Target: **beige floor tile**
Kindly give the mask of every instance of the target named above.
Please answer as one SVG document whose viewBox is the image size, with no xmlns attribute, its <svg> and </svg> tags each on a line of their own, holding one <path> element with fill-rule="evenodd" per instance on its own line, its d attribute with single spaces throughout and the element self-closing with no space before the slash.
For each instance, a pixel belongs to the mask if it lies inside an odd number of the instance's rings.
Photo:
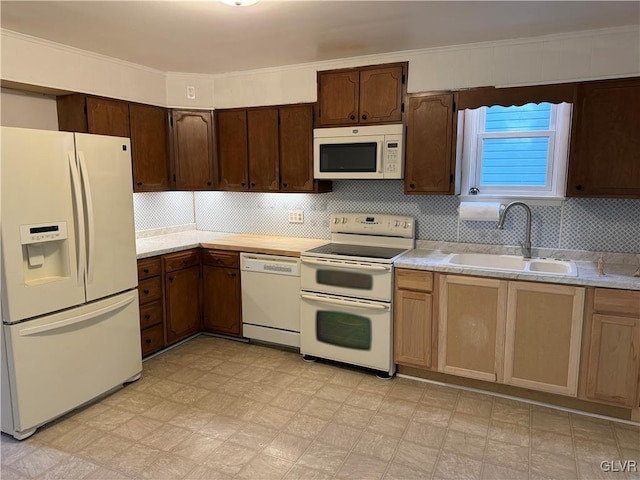
<svg viewBox="0 0 640 480">
<path fill-rule="evenodd" d="M 294 435 L 307 439 L 313 439 L 324 429 L 328 422 L 328 421 L 321 418 L 308 415 L 304 413 L 299 413 L 289 422 L 285 426 L 283 430 Z"/>
<path fill-rule="evenodd" d="M 361 429 L 356 428 L 341 424 L 330 422 L 315 439 L 320 442 L 340 448 L 349 450 L 356 444 L 362 432 Z"/>
<path fill-rule="evenodd" d="M 254 365 L 252 368 L 248 368 L 241 372 L 236 375 L 236 378 L 252 382 L 259 382 L 271 376 L 273 373 L 272 371 L 266 368 L 259 367 Z"/>
<path fill-rule="evenodd" d="M 334 477 L 330 474 L 317 470 L 316 470 L 300 465 L 295 464 L 291 469 L 285 477 L 284 476 L 285 480 L 329 480 Z"/>
<path fill-rule="evenodd" d="M 71 458 L 71 455 L 59 451 L 53 448 L 42 446 L 36 450 L 18 458 L 11 462 L 6 464 L 13 470 L 26 477 L 31 478 L 37 477 L 41 475 L 47 470 L 65 462 Z M 3 457 L 2 462 L 4 468 L 5 462 Z"/>
<path fill-rule="evenodd" d="M 334 402 L 341 403 L 345 401 L 348 397 L 352 395 L 354 389 L 338 385 L 326 384 L 318 390 L 314 397 L 327 400 Z"/>
<path fill-rule="evenodd" d="M 352 406 L 369 409 L 374 411 L 377 410 L 382 403 L 384 399 L 384 395 L 356 390 L 345 400 L 345 403 Z"/>
<path fill-rule="evenodd" d="M 233 478 L 232 476 L 202 465 L 199 465 L 185 476 L 185 480 L 229 480 Z"/>
<path fill-rule="evenodd" d="M 192 431 L 197 431 L 212 421 L 216 416 L 215 414 L 195 408 L 180 406 L 180 411 L 167 422 L 170 424 L 191 430 Z"/>
<path fill-rule="evenodd" d="M 510 444 L 489 440 L 487 444 L 484 457 L 484 461 L 494 465 L 506 467 L 515 470 L 528 471 L 529 467 L 529 448 L 525 446 Z"/>
<path fill-rule="evenodd" d="M 168 376 L 167 379 L 178 383 L 185 384 L 195 385 L 199 383 L 199 379 L 205 375 L 205 372 L 199 369 L 195 368 L 193 364 L 180 369 Z M 198 357 L 198 361 L 202 360 L 202 357 Z"/>
<path fill-rule="evenodd" d="M 334 478 L 347 479 L 381 479 L 387 467 L 387 462 L 382 460 L 357 453 L 352 452 L 348 456 Z"/>
<path fill-rule="evenodd" d="M 394 379 L 392 386 L 388 393 L 388 396 L 394 398 L 417 403 L 422 397 L 425 388 L 424 384 L 417 382 L 412 382 L 410 383 L 397 381 L 402 379 Z"/>
<path fill-rule="evenodd" d="M 444 386 L 432 384 L 426 384 L 426 386 L 420 401 L 434 407 L 453 409 L 460 393 L 460 390 Z"/>
<path fill-rule="evenodd" d="M 3 467 L 1 472 L 3 480 L 25 480 L 30 478 L 13 469 L 8 467 Z"/>
<path fill-rule="evenodd" d="M 204 388 L 208 390 L 213 391 L 217 390 L 223 384 L 230 380 L 230 377 L 214 373 L 206 373 L 199 378 L 197 387 Z"/>
<path fill-rule="evenodd" d="M 255 385 L 252 381 L 236 378 L 231 378 L 226 382 L 220 385 L 215 391 L 236 397 L 245 396 L 252 398 L 248 394 Z"/>
<path fill-rule="evenodd" d="M 573 457 L 575 455 L 572 437 L 567 435 L 563 435 L 548 431 L 544 431 L 532 430 L 531 435 L 531 449 L 542 452 L 546 452 Z"/>
<path fill-rule="evenodd" d="M 311 441 L 303 438 L 286 433 L 281 433 L 264 449 L 263 453 L 286 460 L 293 462 L 297 461 L 311 443 Z"/>
<path fill-rule="evenodd" d="M 351 406 L 352 405 L 343 404 L 336 412 L 331 420 L 333 422 L 339 423 L 362 429 L 367 426 L 373 416 L 374 411 L 368 409 Z"/>
<path fill-rule="evenodd" d="M 213 454 L 212 452 L 222 444 L 224 440 L 214 439 L 197 433 L 193 433 L 181 441 L 172 449 L 172 453 L 192 460 L 199 463 Z"/>
<path fill-rule="evenodd" d="M 456 413 L 462 413 L 489 419 L 491 416 L 493 401 L 461 395 L 458 400 L 455 410 Z"/>
<path fill-rule="evenodd" d="M 392 382 L 387 380 L 382 380 L 374 376 L 367 375 L 362 377 L 356 388 L 357 391 L 364 391 L 381 395 L 386 395 L 392 387 Z"/>
<path fill-rule="evenodd" d="M 48 443 L 60 451 L 71 453 L 76 453 L 87 445 L 93 443 L 103 435 L 103 431 L 81 424 Z"/>
<path fill-rule="evenodd" d="M 126 423 L 135 417 L 134 413 L 115 407 L 109 407 L 108 409 L 93 417 L 85 421 L 85 424 L 93 428 L 96 428 L 103 431 L 111 431 Z"/>
<path fill-rule="evenodd" d="M 165 379 L 159 379 L 154 383 L 147 388 L 144 392 L 145 393 L 156 396 L 160 398 L 167 399 L 171 395 L 183 388 L 183 385 L 177 382 L 171 380 Z"/>
<path fill-rule="evenodd" d="M 114 429 L 112 433 L 133 440 L 139 440 L 148 435 L 155 430 L 157 430 L 164 423 L 142 416 L 134 416 L 133 418 Z"/>
<path fill-rule="evenodd" d="M 608 462 L 612 461 L 609 459 L 600 460 L 578 461 L 578 478 L 592 480 L 611 480 L 626 479 L 628 478 L 627 473 L 623 471 L 618 463 L 609 463 L 602 465 L 603 460 Z"/>
<path fill-rule="evenodd" d="M 226 442 L 214 450 L 210 456 L 203 461 L 204 465 L 229 475 L 235 475 L 256 456 L 257 451 L 230 442 Z"/>
<path fill-rule="evenodd" d="M 312 443 L 300 458 L 297 463 L 302 466 L 310 468 L 315 470 L 319 470 L 332 475 L 336 473 L 343 463 L 349 452 L 349 450 L 317 442 Z"/>
<path fill-rule="evenodd" d="M 615 440 L 612 422 L 599 419 L 592 417 L 588 417 L 581 415 L 572 414 L 570 416 L 572 429 L 574 438 L 581 438 L 587 440 L 599 441 L 605 443 L 614 443 Z"/>
<path fill-rule="evenodd" d="M 610 443 L 601 442 L 597 439 L 592 440 L 588 440 L 578 437 L 574 437 L 575 452 L 579 460 L 595 460 L 618 459 L 620 455 L 617 446 L 615 442 L 608 442 Z"/>
<path fill-rule="evenodd" d="M 161 426 L 143 437 L 140 441 L 140 443 L 159 450 L 167 451 L 171 450 L 182 441 L 192 434 L 190 430 L 182 428 L 169 424 L 162 424 Z"/>
<path fill-rule="evenodd" d="M 444 440 L 446 432 L 446 428 L 415 422 L 411 422 L 404 434 L 404 440 L 433 448 L 440 448 Z"/>
<path fill-rule="evenodd" d="M 526 427 L 531 427 L 531 412 L 530 405 L 523 402 L 519 402 L 507 399 L 497 398 L 494 401 L 491 416 L 493 420 L 514 424 Z"/>
<path fill-rule="evenodd" d="M 365 431 L 361 436 L 353 450 L 354 452 L 383 460 L 387 462 L 391 460 L 399 443 L 399 439 L 379 433 L 377 433 L 370 431 Z"/>
<path fill-rule="evenodd" d="M 149 467 L 142 472 L 141 478 L 155 480 L 171 480 L 182 479 L 190 472 L 196 468 L 197 464 L 192 460 L 171 453 L 163 452 Z"/>
<path fill-rule="evenodd" d="M 412 468 L 407 465 L 400 463 L 393 462 L 389 465 L 387 470 L 383 478 L 386 480 L 422 480 L 430 478 L 431 474 L 418 469 Z"/>
<path fill-rule="evenodd" d="M 399 438 L 402 437 L 409 423 L 409 418 L 397 417 L 397 416 L 381 413 L 376 413 L 371 419 L 367 428 L 367 430 Z"/>
<path fill-rule="evenodd" d="M 278 430 L 261 425 L 250 423 L 244 423 L 246 424 L 235 433 L 229 437 L 228 441 L 249 448 L 256 450 L 261 450 L 267 446 L 278 434 Z"/>
<path fill-rule="evenodd" d="M 449 427 L 450 429 L 482 437 L 487 436 L 489 428 L 489 419 L 479 417 L 461 413 L 455 413 L 452 418 Z"/>
<path fill-rule="evenodd" d="M 488 438 L 491 440 L 528 447 L 530 443 L 530 429 L 527 427 L 523 427 L 518 425 L 496 421 L 492 421 L 489 429 Z"/>
<path fill-rule="evenodd" d="M 221 413 L 227 416 L 245 421 L 253 420 L 264 408 L 265 404 L 245 398 L 239 398 L 230 405 L 225 408 Z"/>
<path fill-rule="evenodd" d="M 250 388 L 243 394 L 243 396 L 252 400 L 264 403 L 268 403 L 274 399 L 283 392 L 283 389 L 279 387 L 271 385 L 267 385 L 259 383 L 258 384 L 252 383 Z"/>
<path fill-rule="evenodd" d="M 307 403 L 301 411 L 301 413 L 321 418 L 327 420 L 331 419 L 335 413 L 341 406 L 341 402 L 315 397 Z M 341 388 L 340 386 L 335 388 Z"/>
<path fill-rule="evenodd" d="M 386 397 L 379 407 L 378 412 L 391 415 L 407 418 L 411 418 L 418 404 L 415 402 L 404 400 L 398 398 Z"/>
<path fill-rule="evenodd" d="M 449 452 L 443 452 L 439 458 L 433 474 L 433 478 L 452 479 L 479 479 L 482 468 L 482 462 L 463 455 L 459 455 Z"/>
<path fill-rule="evenodd" d="M 94 441 L 88 444 L 77 453 L 89 459 L 98 463 L 105 464 L 109 463 L 115 456 L 130 448 L 134 445 L 133 441 L 107 433 L 103 432 L 101 437 Z"/>
<path fill-rule="evenodd" d="M 477 460 L 482 460 L 484 455 L 485 447 L 487 443 L 487 438 L 483 436 L 478 436 L 467 433 L 454 430 L 448 430 L 443 446 L 443 450 L 449 452 L 468 456 Z"/>
<path fill-rule="evenodd" d="M 286 391 L 288 392 L 283 392 L 271 401 L 270 405 L 287 410 L 292 411 L 299 411 L 313 398 L 309 395 L 306 395 L 294 392 Z"/>
<path fill-rule="evenodd" d="M 541 453 L 532 451 L 530 457 L 530 475 L 531 479 L 550 479 L 567 480 L 577 478 L 576 463 L 574 459 L 570 457 L 561 455 L 556 455 L 546 452 Z"/>
<path fill-rule="evenodd" d="M 111 468 L 138 479 L 141 476 L 143 471 L 147 470 L 160 455 L 160 451 L 143 445 L 134 443 L 132 446 L 114 457 L 109 464 Z"/>
<path fill-rule="evenodd" d="M 253 418 L 252 422 L 265 426 L 280 429 L 284 427 L 296 414 L 296 412 L 268 405 L 267 405 L 256 415 Z"/>
<path fill-rule="evenodd" d="M 619 424 L 615 424 L 614 427 L 615 434 L 619 445 L 621 449 L 628 449 L 633 450 L 640 451 L 640 427 L 633 427 L 626 425 Z"/>
<path fill-rule="evenodd" d="M 292 383 L 288 386 L 288 390 L 293 392 L 305 395 L 314 395 L 325 383 L 319 380 L 310 378 L 300 377 L 296 381 Z"/>
<path fill-rule="evenodd" d="M 209 412 L 221 414 L 238 400 L 236 397 L 215 391 L 209 393 L 199 400 L 194 406 Z"/>
<path fill-rule="evenodd" d="M 560 415 L 553 411 L 555 413 L 550 413 L 547 411 L 540 411 L 532 408 L 531 425 L 532 429 L 537 430 L 543 430 L 565 435 L 571 435 L 572 433 L 568 415 Z"/>
<path fill-rule="evenodd" d="M 86 422 L 87 420 L 107 411 L 110 407 L 99 401 L 96 403 L 94 403 L 84 408 L 74 411 L 72 415 L 73 420 L 80 422 Z M 46 429 L 51 428 L 48 426 L 40 429 L 39 433 L 43 432 Z M 158 380 L 151 377 L 153 381 L 158 381 Z M 69 423 L 65 421 L 64 423 Z"/>
<path fill-rule="evenodd" d="M 293 462 L 263 454 L 259 454 L 248 464 L 244 467 L 236 477 L 248 480 L 278 480 L 283 478 L 293 466 Z"/>
<path fill-rule="evenodd" d="M 515 470 L 511 468 L 488 463 L 484 463 L 483 466 L 481 476 L 481 480 L 528 480 L 529 476 L 528 471 Z"/>
<path fill-rule="evenodd" d="M 403 440 L 399 444 L 394 457 L 393 462 L 394 463 L 408 467 L 412 470 L 422 471 L 430 474 L 433 470 L 438 457 L 438 449 L 431 448 L 421 445 Z"/>
<path fill-rule="evenodd" d="M 103 467 L 101 467 L 94 471 L 84 478 L 88 480 L 132 480 L 134 477 L 129 476 L 121 472 L 110 469 Z"/>
<path fill-rule="evenodd" d="M 327 383 L 334 377 L 339 370 L 332 365 L 321 362 L 303 362 L 298 363 L 303 367 L 300 376 L 315 379 Z"/>
<path fill-rule="evenodd" d="M 343 369 L 337 370 L 329 381 L 330 384 L 342 386 L 350 388 L 356 388 L 363 382 L 367 379 L 372 379 L 380 383 L 383 381 L 372 376 L 366 376 L 359 372 L 354 372 L 349 370 Z"/>
<path fill-rule="evenodd" d="M 177 403 L 185 405 L 193 405 L 206 396 L 210 393 L 209 390 L 200 387 L 196 387 L 192 385 L 183 385 L 182 388 L 169 396 L 168 399 Z"/>
<path fill-rule="evenodd" d="M 411 420 L 417 422 L 429 424 L 434 426 L 447 427 L 453 414 L 453 409 L 445 409 L 428 405 L 429 404 L 420 403 L 416 408 L 413 416 Z"/>
<path fill-rule="evenodd" d="M 191 363 L 188 367 L 194 368 L 200 370 L 204 374 L 209 373 L 216 366 L 224 362 L 224 360 L 219 358 L 215 358 L 208 356 L 202 356 Z"/>
</svg>

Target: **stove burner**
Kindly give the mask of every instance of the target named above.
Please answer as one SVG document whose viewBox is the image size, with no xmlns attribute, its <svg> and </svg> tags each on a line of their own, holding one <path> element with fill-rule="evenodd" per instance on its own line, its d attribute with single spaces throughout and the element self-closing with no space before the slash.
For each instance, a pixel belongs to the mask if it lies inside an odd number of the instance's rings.
<svg viewBox="0 0 640 480">
<path fill-rule="evenodd" d="M 405 252 L 407 250 L 405 249 L 359 245 L 345 244 L 330 243 L 325 245 L 308 250 L 308 252 L 319 254 L 345 256 L 382 259 L 391 259 Z"/>
</svg>

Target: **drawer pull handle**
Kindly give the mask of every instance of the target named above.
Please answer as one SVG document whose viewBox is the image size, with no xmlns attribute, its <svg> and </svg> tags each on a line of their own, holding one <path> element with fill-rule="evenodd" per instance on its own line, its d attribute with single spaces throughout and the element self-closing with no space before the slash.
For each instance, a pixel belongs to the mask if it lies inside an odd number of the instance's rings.
<svg viewBox="0 0 640 480">
<path fill-rule="evenodd" d="M 223 262 L 222 261 L 220 258 L 216 258 L 215 262 L 219 264 Z"/>
<path fill-rule="evenodd" d="M 183 260 L 182 263 L 183 265 L 187 265 L 188 264 L 188 260 Z"/>
<path fill-rule="evenodd" d="M 151 315 L 149 314 L 145 314 L 145 319 L 149 320 L 151 317 Z"/>
<path fill-rule="evenodd" d="M 142 291 L 144 292 L 143 293 L 146 295 L 147 295 L 151 292 L 147 289 L 146 289 Z"/>
<path fill-rule="evenodd" d="M 145 269 L 142 271 L 146 274 L 150 273 L 149 272 L 149 269 L 147 269 L 149 268 Z"/>
<path fill-rule="evenodd" d="M 151 339 L 146 339 L 145 342 L 147 344 L 151 344 Z"/>
</svg>

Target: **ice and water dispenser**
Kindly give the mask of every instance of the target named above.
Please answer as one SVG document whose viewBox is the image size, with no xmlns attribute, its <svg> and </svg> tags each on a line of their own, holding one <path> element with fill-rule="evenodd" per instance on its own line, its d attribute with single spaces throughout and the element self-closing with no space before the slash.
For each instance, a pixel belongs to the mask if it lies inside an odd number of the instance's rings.
<svg viewBox="0 0 640 480">
<path fill-rule="evenodd" d="M 69 271 L 70 267 L 67 228 L 67 222 L 53 222 L 44 224 L 20 225 L 20 232 L 22 248 L 24 281 L 26 285 L 34 285 L 58 280 L 69 277 Z"/>
</svg>

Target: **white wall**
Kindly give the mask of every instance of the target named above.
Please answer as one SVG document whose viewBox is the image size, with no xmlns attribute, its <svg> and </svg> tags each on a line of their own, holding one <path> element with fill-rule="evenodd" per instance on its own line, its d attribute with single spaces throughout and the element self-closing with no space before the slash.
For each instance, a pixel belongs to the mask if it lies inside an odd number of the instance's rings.
<svg viewBox="0 0 640 480">
<path fill-rule="evenodd" d="M 0 125 L 5 126 L 28 128 L 51 130 L 58 131 L 58 123 L 55 97 L 41 94 L 22 92 L 3 88 L 0 92 Z"/>
</svg>

